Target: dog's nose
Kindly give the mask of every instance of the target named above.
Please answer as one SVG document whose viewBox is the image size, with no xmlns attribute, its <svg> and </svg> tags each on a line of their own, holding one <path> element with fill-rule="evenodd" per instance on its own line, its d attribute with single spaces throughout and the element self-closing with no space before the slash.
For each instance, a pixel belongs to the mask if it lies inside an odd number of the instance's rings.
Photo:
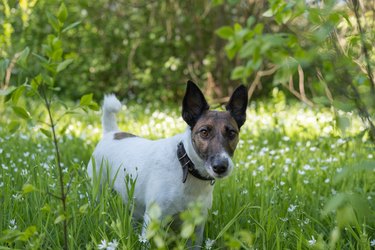
<svg viewBox="0 0 375 250">
<path fill-rule="evenodd" d="M 228 166 L 228 161 L 227 159 L 223 159 L 219 161 L 214 161 L 212 165 L 212 168 L 215 173 L 219 174 L 223 174 L 227 170 Z"/>
</svg>

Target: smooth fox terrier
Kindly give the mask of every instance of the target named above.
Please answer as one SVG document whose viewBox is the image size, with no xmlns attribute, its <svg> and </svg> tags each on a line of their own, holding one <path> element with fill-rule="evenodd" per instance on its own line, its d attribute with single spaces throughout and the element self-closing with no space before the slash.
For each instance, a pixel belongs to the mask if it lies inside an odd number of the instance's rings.
<svg viewBox="0 0 375 250">
<path fill-rule="evenodd" d="M 147 226 L 150 220 L 148 212 L 152 204 L 156 203 L 161 209 L 161 217 L 177 215 L 188 208 L 188 203 L 199 202 L 203 205 L 203 216 L 207 218 L 207 211 L 212 205 L 213 184 L 215 180 L 228 176 L 233 168 L 232 158 L 239 139 L 239 129 L 245 123 L 248 98 L 246 86 L 241 85 L 235 90 L 226 106 L 226 111 L 211 111 L 207 102 L 202 92 L 192 81 L 188 81 L 182 107 L 182 117 L 188 126 L 185 132 L 166 139 L 152 140 L 145 139 L 119 130 L 115 115 L 121 108 L 121 104 L 113 94 L 104 98 L 102 122 L 103 130 L 103 137 L 93 153 L 93 157 L 88 166 L 88 174 L 92 179 L 99 173 L 101 183 L 107 178 L 113 183 L 113 188 L 121 195 L 124 202 L 128 202 L 127 186 L 125 182 L 126 174 L 136 178 L 134 192 L 134 219 L 143 219 L 142 237 L 146 236 Z M 202 245 L 204 224 L 196 228 L 194 245 L 191 241 L 191 247 L 198 248 Z M 108 167 L 99 171 L 104 162 Z"/>
</svg>

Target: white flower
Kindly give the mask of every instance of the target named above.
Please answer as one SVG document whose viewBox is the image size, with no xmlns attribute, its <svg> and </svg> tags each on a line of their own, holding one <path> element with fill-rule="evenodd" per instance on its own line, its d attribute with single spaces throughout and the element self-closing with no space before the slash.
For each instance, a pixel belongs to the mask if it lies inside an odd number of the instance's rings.
<svg viewBox="0 0 375 250">
<path fill-rule="evenodd" d="M 374 247 L 375 245 L 375 239 L 372 239 L 370 242 L 370 246 Z"/>
<path fill-rule="evenodd" d="M 246 189 L 245 189 L 241 191 L 241 194 L 244 195 L 248 194 L 248 190 Z"/>
<path fill-rule="evenodd" d="M 117 247 L 119 243 L 118 242 L 115 238 L 112 242 L 109 242 L 107 247 L 106 250 L 116 250 Z"/>
<path fill-rule="evenodd" d="M 106 249 L 108 245 L 106 240 L 104 239 L 100 241 L 102 242 L 98 245 L 98 249 L 101 250 L 105 250 Z"/>
<path fill-rule="evenodd" d="M 9 229 L 13 230 L 17 229 L 17 224 L 15 219 L 11 219 L 13 220 L 10 220 L 9 225 Z"/>
<path fill-rule="evenodd" d="M 312 239 L 308 241 L 309 245 L 311 246 L 315 244 L 316 242 L 316 238 L 315 240 L 314 236 L 312 236 Z"/>
<path fill-rule="evenodd" d="M 138 241 L 141 243 L 147 243 L 148 241 L 146 237 L 142 235 L 138 235 Z"/>
<path fill-rule="evenodd" d="M 217 216 L 219 212 L 220 211 L 216 210 L 211 213 L 216 216 Z"/>
<path fill-rule="evenodd" d="M 291 204 L 288 209 L 287 211 L 289 212 L 293 212 L 297 207 L 296 205 Z"/>
<path fill-rule="evenodd" d="M 206 249 L 210 250 L 215 242 L 215 240 L 210 240 L 212 239 L 207 238 L 205 242 L 205 249 Z"/>
</svg>

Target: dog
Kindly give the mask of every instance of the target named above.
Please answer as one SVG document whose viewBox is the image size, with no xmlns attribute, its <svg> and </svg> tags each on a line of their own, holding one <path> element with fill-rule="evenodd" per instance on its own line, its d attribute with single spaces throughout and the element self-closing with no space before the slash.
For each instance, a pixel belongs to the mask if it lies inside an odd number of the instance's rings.
<svg viewBox="0 0 375 250">
<path fill-rule="evenodd" d="M 241 84 L 232 94 L 226 106 L 226 111 L 215 111 L 209 110 L 209 106 L 202 92 L 193 81 L 188 81 L 182 105 L 182 118 L 188 125 L 185 132 L 169 138 L 154 140 L 145 139 L 126 132 L 120 132 L 116 122 L 116 114 L 121 110 L 121 104 L 114 95 L 105 96 L 103 106 L 102 124 L 103 128 L 103 137 L 95 149 L 88 165 L 88 175 L 92 179 L 100 173 L 99 179 L 104 182 L 106 177 L 113 183 L 113 189 L 121 195 L 124 202 L 128 202 L 128 197 L 125 179 L 127 175 L 135 179 L 134 196 L 134 209 L 133 216 L 137 219 L 143 219 L 142 238 L 146 237 L 147 229 L 150 219 L 148 211 L 155 202 L 161 210 L 161 218 L 168 216 L 175 216 L 187 209 L 189 204 L 193 202 L 200 202 L 203 207 L 202 215 L 206 218 L 208 210 L 212 205 L 213 188 L 215 180 L 223 178 L 230 174 L 234 166 L 232 158 L 239 140 L 239 132 L 246 119 L 246 111 L 248 100 L 247 89 Z M 204 225 L 199 225 L 195 231 L 195 241 L 189 246 L 197 249 L 202 246 Z M 105 161 L 108 167 L 100 169 Z"/>
</svg>

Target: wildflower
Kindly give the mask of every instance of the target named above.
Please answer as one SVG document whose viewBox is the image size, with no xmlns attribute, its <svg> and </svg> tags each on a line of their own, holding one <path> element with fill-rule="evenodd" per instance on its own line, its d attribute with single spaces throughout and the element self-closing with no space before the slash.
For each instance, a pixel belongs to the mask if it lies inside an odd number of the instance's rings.
<svg viewBox="0 0 375 250">
<path fill-rule="evenodd" d="M 328 179 L 327 177 L 324 182 L 327 183 L 331 182 L 330 181 L 329 177 Z"/>
<path fill-rule="evenodd" d="M 316 242 L 316 238 L 315 240 L 314 236 L 312 236 L 312 239 L 308 241 L 309 245 L 311 246 L 315 244 Z"/>
<path fill-rule="evenodd" d="M 4 153 L 3 152 L 3 149 L 1 147 L 0 149 L 0 154 Z"/>
<path fill-rule="evenodd" d="M 296 205 L 291 204 L 288 209 L 287 211 L 289 212 L 293 212 L 297 207 Z"/>
<path fill-rule="evenodd" d="M 207 238 L 205 242 L 205 249 L 206 249 L 210 250 L 215 242 L 215 240 L 210 240 L 212 239 Z"/>
<path fill-rule="evenodd" d="M 138 235 L 138 241 L 141 243 L 147 243 L 148 241 L 146 237 L 142 235 Z"/>
<path fill-rule="evenodd" d="M 219 210 L 216 210 L 211 213 L 216 216 L 217 216 L 219 212 L 217 211 Z"/>
<path fill-rule="evenodd" d="M 282 139 L 284 141 L 289 141 L 291 139 L 287 136 L 283 136 Z"/>
<path fill-rule="evenodd" d="M 106 240 L 104 238 L 102 241 L 101 239 L 101 243 L 98 245 L 98 249 L 102 250 L 106 249 L 108 245 Z"/>
<path fill-rule="evenodd" d="M 17 229 L 17 224 L 15 219 L 11 219 L 13 220 L 10 220 L 9 224 L 9 228 L 10 230 L 14 230 Z"/>
<path fill-rule="evenodd" d="M 118 242 L 115 238 L 112 242 L 109 242 L 107 247 L 106 250 L 116 250 L 117 247 L 119 243 Z"/>
<path fill-rule="evenodd" d="M 307 164 L 303 166 L 304 170 L 313 170 L 313 168 L 309 165 Z"/>
<path fill-rule="evenodd" d="M 375 239 L 372 239 L 370 242 L 370 246 L 373 247 L 375 246 Z"/>
<path fill-rule="evenodd" d="M 18 193 L 17 194 L 13 194 L 12 197 L 16 200 L 21 200 L 22 198 L 22 194 Z"/>
</svg>

